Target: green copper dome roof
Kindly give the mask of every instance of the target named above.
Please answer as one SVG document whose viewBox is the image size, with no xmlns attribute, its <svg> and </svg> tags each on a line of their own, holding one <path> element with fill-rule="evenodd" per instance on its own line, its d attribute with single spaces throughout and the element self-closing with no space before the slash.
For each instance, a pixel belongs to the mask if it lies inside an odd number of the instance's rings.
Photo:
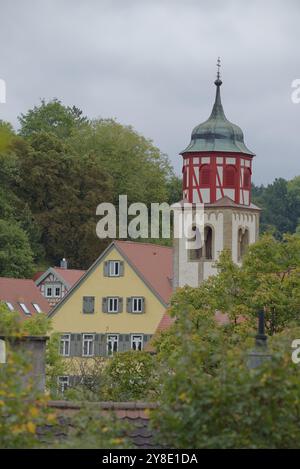
<svg viewBox="0 0 300 469">
<path fill-rule="evenodd" d="M 215 102 L 209 119 L 195 127 L 192 132 L 191 141 L 187 148 L 181 152 L 182 154 L 188 152 L 206 152 L 213 151 L 243 153 L 254 156 L 254 154 L 245 146 L 243 133 L 240 127 L 232 123 L 226 118 L 221 101 L 220 89 L 222 82 L 219 78 L 214 82 L 217 88 Z"/>
</svg>

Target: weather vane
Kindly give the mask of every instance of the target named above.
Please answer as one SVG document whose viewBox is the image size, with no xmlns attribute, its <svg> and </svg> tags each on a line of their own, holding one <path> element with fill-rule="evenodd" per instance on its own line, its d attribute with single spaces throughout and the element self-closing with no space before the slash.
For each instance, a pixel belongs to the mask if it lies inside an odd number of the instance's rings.
<svg viewBox="0 0 300 469">
<path fill-rule="evenodd" d="M 220 57 L 218 57 L 217 62 L 217 80 L 220 80 L 220 72 L 221 62 Z"/>
</svg>

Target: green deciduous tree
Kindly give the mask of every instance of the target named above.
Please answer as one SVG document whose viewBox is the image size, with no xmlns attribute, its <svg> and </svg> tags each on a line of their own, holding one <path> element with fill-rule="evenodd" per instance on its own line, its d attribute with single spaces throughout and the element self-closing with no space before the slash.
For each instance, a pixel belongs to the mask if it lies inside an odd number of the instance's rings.
<svg viewBox="0 0 300 469">
<path fill-rule="evenodd" d="M 0 220 L 0 276 L 15 277 L 30 277 L 33 272 L 33 254 L 28 237 L 24 230 L 20 226 L 17 222 L 11 221 Z"/>
<path fill-rule="evenodd" d="M 64 139 L 68 137 L 79 127 L 87 122 L 87 118 L 83 116 L 82 111 L 75 106 L 64 106 L 59 99 L 54 99 L 47 102 L 46 100 L 42 99 L 40 105 L 36 106 L 20 116 L 19 121 L 21 126 L 19 134 L 26 138 L 30 138 L 41 132 L 52 133 L 58 137 Z"/>
<path fill-rule="evenodd" d="M 289 354 L 274 354 L 272 359 L 256 370 L 249 370 L 246 366 L 245 354 L 238 349 L 223 355 L 220 371 L 214 374 L 203 372 L 201 355 L 197 354 L 197 345 L 195 342 L 186 354 L 179 356 L 175 373 L 165 375 L 164 384 L 161 395 L 159 408 L 152 415 L 152 421 L 157 433 L 158 441 L 163 442 L 167 447 L 184 448 L 300 448 L 300 381 L 298 369 L 292 362 Z"/>
<path fill-rule="evenodd" d="M 111 178 L 95 160 L 94 156 L 78 155 L 72 153 L 70 147 L 51 133 L 40 132 L 32 137 L 30 146 L 23 148 L 20 156 L 20 164 L 23 175 L 19 188 L 20 192 L 28 203 L 33 214 L 34 220 L 41 232 L 41 240 L 45 248 L 47 257 L 57 263 L 63 256 L 68 259 L 72 267 L 87 268 L 99 254 L 106 244 L 96 237 L 96 207 L 102 201 L 108 201 L 112 199 L 111 190 Z"/>
</svg>

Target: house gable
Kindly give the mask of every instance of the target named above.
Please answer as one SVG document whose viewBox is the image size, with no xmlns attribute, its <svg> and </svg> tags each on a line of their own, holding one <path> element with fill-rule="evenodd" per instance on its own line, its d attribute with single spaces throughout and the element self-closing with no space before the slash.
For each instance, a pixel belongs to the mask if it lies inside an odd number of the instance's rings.
<svg viewBox="0 0 300 469">
<path fill-rule="evenodd" d="M 136 333 L 153 334 L 165 311 L 166 305 L 149 283 L 122 253 L 113 242 L 103 253 L 56 307 L 50 313 L 55 331 L 80 333 L 84 332 L 107 333 Z M 124 275 L 117 277 L 107 277 L 104 272 L 104 263 L 111 260 L 121 260 L 124 264 Z M 123 311 L 115 314 L 103 312 L 103 298 L 118 297 L 123 299 Z M 145 312 L 137 314 L 127 312 L 126 304 L 127 298 L 140 297 L 145 298 Z M 94 297 L 94 313 L 90 314 L 83 313 L 83 297 Z"/>
</svg>

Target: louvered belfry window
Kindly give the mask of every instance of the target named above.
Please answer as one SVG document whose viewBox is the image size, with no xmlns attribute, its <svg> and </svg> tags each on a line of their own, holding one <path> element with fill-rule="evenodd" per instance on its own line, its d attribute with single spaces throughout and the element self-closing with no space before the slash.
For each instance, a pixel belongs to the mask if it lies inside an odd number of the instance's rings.
<svg viewBox="0 0 300 469">
<path fill-rule="evenodd" d="M 224 186 L 228 188 L 235 188 L 236 176 L 236 170 L 235 166 L 229 165 L 230 166 L 226 166 L 225 170 L 224 181 Z"/>
<path fill-rule="evenodd" d="M 200 169 L 200 184 L 202 187 L 205 186 L 210 186 L 211 180 L 211 169 L 209 165 L 202 165 Z"/>
<path fill-rule="evenodd" d="M 249 189 L 251 184 L 251 173 L 249 169 L 250 168 L 246 168 L 244 171 L 244 188 Z"/>
</svg>

